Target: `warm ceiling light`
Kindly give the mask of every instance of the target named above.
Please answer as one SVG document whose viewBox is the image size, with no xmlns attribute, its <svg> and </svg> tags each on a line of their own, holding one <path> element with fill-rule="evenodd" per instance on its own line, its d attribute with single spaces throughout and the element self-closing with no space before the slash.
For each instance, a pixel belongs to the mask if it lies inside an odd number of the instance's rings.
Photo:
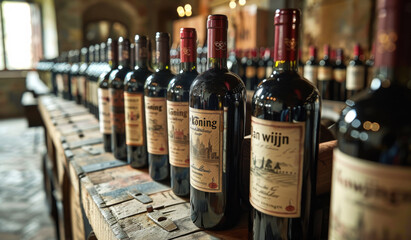
<svg viewBox="0 0 411 240">
<path fill-rule="evenodd" d="M 185 14 L 188 18 L 189 17 L 192 15 L 192 12 L 190 11 L 186 11 Z"/>
<path fill-rule="evenodd" d="M 229 6 L 232 10 L 233 9 L 236 7 L 236 2 L 234 1 L 230 1 Z"/>
<path fill-rule="evenodd" d="M 246 0 L 239 0 L 239 4 L 242 6 L 244 6 L 246 4 Z"/>
<path fill-rule="evenodd" d="M 185 4 L 184 8 L 186 12 L 191 12 L 192 10 L 192 6 L 189 4 Z"/>
<path fill-rule="evenodd" d="M 181 6 L 180 5 L 177 9 L 177 12 L 180 17 L 184 17 L 185 13 L 184 8 Z"/>
</svg>

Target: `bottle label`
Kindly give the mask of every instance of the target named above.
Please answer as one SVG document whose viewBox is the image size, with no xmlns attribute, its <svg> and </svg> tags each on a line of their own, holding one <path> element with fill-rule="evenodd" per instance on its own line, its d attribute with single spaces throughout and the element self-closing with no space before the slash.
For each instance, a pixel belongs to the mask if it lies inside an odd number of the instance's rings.
<svg viewBox="0 0 411 240">
<path fill-rule="evenodd" d="M 167 107 L 168 115 L 167 113 L 168 125 L 169 154 L 170 164 L 177 167 L 183 167 L 188 168 L 189 166 L 189 108 L 189 102 L 177 102 L 167 101 Z"/>
<path fill-rule="evenodd" d="M 332 80 L 333 74 L 332 68 L 331 67 L 327 67 L 321 66 L 319 67 L 318 68 L 318 81 L 327 81 Z"/>
<path fill-rule="evenodd" d="M 126 144 L 130 146 L 144 146 L 144 99 L 142 93 L 132 93 L 124 92 L 125 119 L 126 133 Z"/>
<path fill-rule="evenodd" d="M 97 82 L 95 81 L 89 81 L 89 85 L 90 91 L 89 90 L 90 98 L 90 102 L 93 104 L 91 105 L 97 106 L 98 102 L 97 89 L 98 89 Z"/>
<path fill-rule="evenodd" d="M 78 83 L 77 76 L 71 76 L 71 94 L 74 98 L 75 97 L 78 95 L 77 91 L 78 87 L 77 85 Z"/>
<path fill-rule="evenodd" d="M 266 76 L 268 79 L 269 75 L 270 77 L 273 72 L 273 67 L 271 66 L 267 67 L 266 68 Z"/>
<path fill-rule="evenodd" d="M 304 156 L 305 122 L 291 123 L 265 120 L 252 117 L 251 124 L 251 150 L 250 173 L 250 202 L 253 207 L 259 211 L 272 216 L 292 218 L 300 217 L 303 160 Z"/>
<path fill-rule="evenodd" d="M 356 239 L 411 239 L 410 223 L 411 203 L 411 168 L 385 165 L 353 157 L 346 154 L 335 148 L 332 177 L 331 208 L 329 231 L 329 240 Z"/>
<path fill-rule="evenodd" d="M 109 97 L 111 110 L 110 113 L 112 130 L 117 133 L 125 133 L 125 125 L 124 104 L 124 91 L 121 89 L 110 89 L 109 92 Z"/>
<path fill-rule="evenodd" d="M 254 78 L 256 75 L 257 74 L 256 69 L 254 66 L 247 66 L 246 69 L 246 78 Z"/>
<path fill-rule="evenodd" d="M 86 95 L 86 85 L 85 87 L 86 82 L 86 78 L 83 76 L 79 76 L 78 79 L 78 85 L 79 93 L 82 97 L 84 102 Z"/>
<path fill-rule="evenodd" d="M 374 79 L 375 71 L 373 66 L 368 66 L 367 71 L 367 79 L 366 86 L 369 87 L 370 87 L 372 80 Z"/>
<path fill-rule="evenodd" d="M 307 65 L 305 65 L 304 68 L 304 78 L 305 78 L 315 85 L 317 84 L 317 66 Z"/>
<path fill-rule="evenodd" d="M 56 84 L 59 95 L 61 95 L 63 93 L 64 89 L 64 82 L 62 74 L 56 74 Z"/>
<path fill-rule="evenodd" d="M 189 113 L 190 115 L 189 123 L 190 127 L 190 185 L 199 190 L 205 192 L 222 192 L 223 151 L 224 139 L 224 111 L 216 110 L 210 110 L 196 109 L 190 107 Z"/>
<path fill-rule="evenodd" d="M 346 69 L 334 69 L 333 74 L 335 81 L 340 82 L 338 83 L 342 83 L 346 81 Z"/>
<path fill-rule="evenodd" d="M 265 79 L 266 77 L 266 71 L 265 67 L 261 67 L 263 66 L 259 67 L 258 67 L 257 71 L 257 75 L 258 79 Z"/>
<path fill-rule="evenodd" d="M 111 134 L 111 130 L 110 111 L 110 106 L 109 93 L 108 89 L 104 89 L 100 88 L 98 89 L 99 105 L 99 116 L 100 128 L 100 132 L 104 134 Z"/>
<path fill-rule="evenodd" d="M 145 100 L 146 125 L 147 135 L 147 149 L 150 154 L 164 155 L 168 155 L 168 148 L 167 125 L 167 118 L 166 99 L 163 97 L 149 97 L 145 96 L 144 100 Z"/>
<path fill-rule="evenodd" d="M 346 90 L 360 90 L 364 88 L 365 74 L 365 70 L 364 66 L 348 66 L 347 69 Z"/>
<path fill-rule="evenodd" d="M 304 72 L 304 67 L 300 65 L 298 67 L 298 72 L 300 76 L 303 76 Z"/>
</svg>

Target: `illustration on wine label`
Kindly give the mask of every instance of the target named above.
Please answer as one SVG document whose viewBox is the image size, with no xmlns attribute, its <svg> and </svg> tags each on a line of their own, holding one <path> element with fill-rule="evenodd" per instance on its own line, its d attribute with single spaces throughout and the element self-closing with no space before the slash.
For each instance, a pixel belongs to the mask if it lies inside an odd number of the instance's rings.
<svg viewBox="0 0 411 240">
<path fill-rule="evenodd" d="M 303 157 L 304 149 L 304 132 L 305 122 L 296 123 L 278 122 L 260 119 L 252 116 L 251 145 L 250 178 L 250 202 L 252 206 L 261 212 L 274 216 L 285 217 L 300 217 L 300 211 Z"/>
<path fill-rule="evenodd" d="M 190 108 L 190 151 L 191 162 L 190 165 L 190 182 L 193 187 L 199 190 L 209 192 L 222 192 L 222 172 L 223 168 L 222 164 L 223 150 L 223 140 L 224 124 L 223 126 L 224 111 L 214 110 L 206 110 Z"/>
</svg>

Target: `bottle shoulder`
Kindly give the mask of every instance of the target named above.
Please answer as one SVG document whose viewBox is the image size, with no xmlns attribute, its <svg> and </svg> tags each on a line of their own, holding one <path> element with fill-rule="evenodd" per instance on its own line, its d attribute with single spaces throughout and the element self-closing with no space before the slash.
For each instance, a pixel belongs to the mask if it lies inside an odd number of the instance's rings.
<svg viewBox="0 0 411 240">
<path fill-rule="evenodd" d="M 161 71 L 157 71 L 148 76 L 145 82 L 145 88 L 150 87 L 154 87 L 167 88 L 170 81 L 174 76 L 169 70 L 159 70 Z"/>
<path fill-rule="evenodd" d="M 411 145 L 411 123 L 409 119 L 411 118 L 411 108 L 409 104 L 411 101 L 411 90 L 405 87 L 396 85 L 385 88 L 380 88 L 377 90 L 366 90 L 356 95 L 351 99 L 346 101 L 347 106 L 343 110 L 340 118 L 337 123 L 337 136 L 339 149 L 345 153 L 354 157 L 380 163 L 392 165 L 404 165 L 411 166 L 411 150 L 407 147 Z"/>
<path fill-rule="evenodd" d="M 175 89 L 189 90 L 191 85 L 196 77 L 198 76 L 198 72 L 196 71 L 182 71 L 182 72 L 178 74 L 173 78 L 171 80 L 169 83 L 168 88 L 168 90 Z"/>
<path fill-rule="evenodd" d="M 190 92 L 201 95 L 203 91 L 220 95 L 220 94 L 224 95 L 228 93 L 237 93 L 245 91 L 245 86 L 243 82 L 240 77 L 226 69 L 210 69 L 202 74 L 196 77 L 191 85 Z"/>
<path fill-rule="evenodd" d="M 252 100 L 253 104 L 257 104 L 261 102 L 266 102 L 264 103 L 273 102 L 280 103 L 287 106 L 294 106 L 303 105 L 307 103 L 319 102 L 320 98 L 318 89 L 309 81 L 301 77 L 298 73 L 294 72 L 283 72 L 281 73 L 274 73 L 268 78 L 262 81 L 258 86 L 253 96 Z"/>
</svg>

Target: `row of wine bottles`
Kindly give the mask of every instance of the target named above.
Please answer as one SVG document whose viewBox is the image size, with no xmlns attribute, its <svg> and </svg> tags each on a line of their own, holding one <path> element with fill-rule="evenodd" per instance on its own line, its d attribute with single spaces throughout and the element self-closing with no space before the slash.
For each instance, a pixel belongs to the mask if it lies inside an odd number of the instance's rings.
<svg viewBox="0 0 411 240">
<path fill-rule="evenodd" d="M 98 110 L 106 151 L 112 151 L 116 158 L 128 161 L 134 167 L 144 167 L 148 163 L 150 176 L 155 180 L 163 181 L 171 177 L 171 187 L 176 194 L 182 196 L 190 195 L 191 219 L 199 227 L 207 229 L 223 229 L 235 225 L 240 213 L 240 185 L 241 147 L 244 136 L 246 88 L 241 78 L 227 69 L 227 17 L 223 15 L 209 15 L 207 23 L 208 40 L 207 70 L 199 75 L 196 68 L 196 31 L 191 28 L 181 28 L 180 69 L 179 75 L 173 75 L 170 69 L 169 34 L 156 33 L 156 70 L 152 73 L 147 60 L 147 36 L 135 35 L 135 65 L 131 66 L 130 42 L 122 37 L 118 41 L 109 39 L 107 43 L 109 69 L 94 80 L 91 75 L 85 75 L 85 83 L 77 78 L 76 98 Z M 349 99 L 337 125 L 338 146 L 334 151 L 334 156 L 330 211 L 329 239 L 410 239 L 411 177 L 411 112 L 408 105 L 411 101 L 411 44 L 411 33 L 406 23 L 411 19 L 410 0 L 379 0 L 377 5 L 378 19 L 375 62 L 376 74 L 369 88 Z M 298 35 L 301 13 L 295 9 L 281 9 L 276 11 L 274 20 L 275 32 L 273 73 L 258 85 L 251 102 L 251 146 L 249 184 L 249 202 L 252 208 L 250 233 L 253 239 L 315 239 L 314 213 L 318 154 L 321 98 L 317 87 L 298 73 Z M 96 103 L 87 94 L 97 94 Z M 89 86 L 92 81 L 96 82 L 97 90 Z M 85 72 L 92 73 L 89 65 Z M 81 83 L 87 90 L 81 91 Z"/>
</svg>

